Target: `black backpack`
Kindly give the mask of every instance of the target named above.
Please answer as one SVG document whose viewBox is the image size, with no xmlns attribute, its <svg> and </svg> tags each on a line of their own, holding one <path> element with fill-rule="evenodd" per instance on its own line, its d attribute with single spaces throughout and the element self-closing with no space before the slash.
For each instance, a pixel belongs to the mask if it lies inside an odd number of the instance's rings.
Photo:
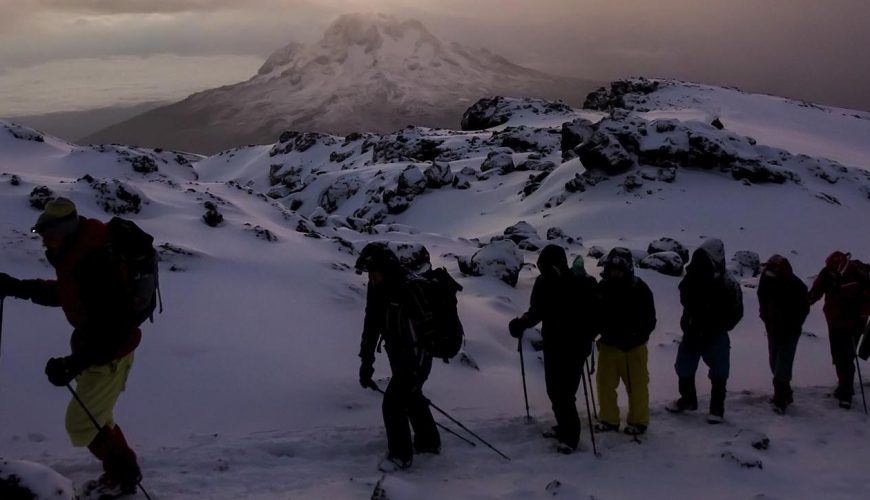
<svg viewBox="0 0 870 500">
<path fill-rule="evenodd" d="M 464 330 L 458 314 L 456 294 L 463 289 L 450 275 L 443 267 L 423 272 L 416 281 L 422 290 L 426 302 L 424 306 L 431 318 L 431 326 L 424 341 L 424 347 L 436 358 L 441 358 L 446 362 L 458 354 L 464 342 Z"/>
<path fill-rule="evenodd" d="M 158 272 L 158 255 L 153 245 L 154 238 L 131 221 L 114 216 L 107 224 L 109 239 L 110 252 L 117 259 L 126 273 L 133 301 L 131 319 L 137 327 L 147 320 L 154 321 L 154 313 L 160 301 L 160 310 L 162 314 L 162 300 L 160 300 Z"/>
</svg>

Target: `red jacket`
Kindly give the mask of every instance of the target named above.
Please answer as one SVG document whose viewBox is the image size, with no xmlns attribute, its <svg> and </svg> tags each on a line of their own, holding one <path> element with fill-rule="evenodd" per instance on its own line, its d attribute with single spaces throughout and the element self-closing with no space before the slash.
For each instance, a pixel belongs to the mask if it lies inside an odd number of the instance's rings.
<svg viewBox="0 0 870 500">
<path fill-rule="evenodd" d="M 819 273 L 810 291 L 810 297 L 812 304 L 825 297 L 824 311 L 829 328 L 839 330 L 860 330 L 864 324 L 867 306 L 870 301 L 870 276 L 867 265 L 857 260 L 850 260 L 844 267 L 842 273 L 827 266 Z"/>
<path fill-rule="evenodd" d="M 69 323 L 74 329 L 70 342 L 72 353 L 83 367 L 105 364 L 128 354 L 137 347 L 141 339 L 141 332 L 131 320 L 132 297 L 125 271 L 117 260 L 112 257 L 108 247 L 108 233 L 106 225 L 98 220 L 81 217 L 78 230 L 67 239 L 62 249 L 56 252 L 47 251 L 46 256 L 56 271 L 57 280 L 29 280 L 25 282 L 32 301 L 38 304 L 62 308 Z"/>
</svg>

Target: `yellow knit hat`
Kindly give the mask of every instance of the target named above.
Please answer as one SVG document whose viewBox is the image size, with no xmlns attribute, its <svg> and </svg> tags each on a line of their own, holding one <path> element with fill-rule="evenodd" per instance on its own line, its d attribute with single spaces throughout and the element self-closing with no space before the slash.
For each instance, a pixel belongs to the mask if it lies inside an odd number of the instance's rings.
<svg viewBox="0 0 870 500">
<path fill-rule="evenodd" d="M 59 197 L 48 202 L 45 207 L 43 212 L 39 217 L 36 224 L 32 229 L 33 232 L 41 234 L 48 233 L 58 233 L 65 234 L 73 232 L 77 226 L 78 216 L 77 210 L 75 205 L 70 199 Z"/>
</svg>

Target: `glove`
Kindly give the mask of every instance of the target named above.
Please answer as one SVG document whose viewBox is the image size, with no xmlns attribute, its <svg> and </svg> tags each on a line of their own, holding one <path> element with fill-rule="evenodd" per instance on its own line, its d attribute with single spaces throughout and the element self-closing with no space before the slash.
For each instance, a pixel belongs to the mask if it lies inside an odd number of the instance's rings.
<svg viewBox="0 0 870 500">
<path fill-rule="evenodd" d="M 361 365 L 359 371 L 359 382 L 361 387 L 365 389 L 377 389 L 377 386 L 373 380 L 372 377 L 374 373 L 374 368 L 372 364 L 363 362 Z"/>
<path fill-rule="evenodd" d="M 522 337 L 525 330 L 525 325 L 522 318 L 515 318 L 510 321 L 508 326 L 511 337 L 518 339 Z"/>
<path fill-rule="evenodd" d="M 18 297 L 21 292 L 21 281 L 5 273 L 0 273 L 0 298 L 4 298 L 10 296 Z"/>
<path fill-rule="evenodd" d="M 50 358 L 46 364 L 45 369 L 45 373 L 52 384 L 56 386 L 61 387 L 68 385 L 81 371 L 74 359 L 72 355 L 58 358 Z"/>
</svg>

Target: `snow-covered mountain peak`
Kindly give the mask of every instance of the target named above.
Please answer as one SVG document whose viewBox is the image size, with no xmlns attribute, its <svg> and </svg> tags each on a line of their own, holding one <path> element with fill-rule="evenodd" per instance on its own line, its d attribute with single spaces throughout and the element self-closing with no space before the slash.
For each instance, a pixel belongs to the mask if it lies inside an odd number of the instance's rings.
<svg viewBox="0 0 870 500">
<path fill-rule="evenodd" d="M 312 131 L 343 135 L 354 132 L 392 132 L 411 123 L 429 127 L 456 128 L 463 111 L 481 97 L 497 95 L 563 99 L 578 105 L 592 85 L 575 79 L 552 76 L 514 64 L 492 52 L 437 38 L 420 21 L 399 19 L 381 14 L 348 14 L 340 17 L 329 26 L 319 40 L 311 44 L 291 43 L 274 52 L 252 78 L 245 82 L 195 94 L 181 102 L 153 110 L 87 138 L 91 142 L 130 143 L 210 153 L 246 144 L 271 142 L 286 130 Z"/>
</svg>

